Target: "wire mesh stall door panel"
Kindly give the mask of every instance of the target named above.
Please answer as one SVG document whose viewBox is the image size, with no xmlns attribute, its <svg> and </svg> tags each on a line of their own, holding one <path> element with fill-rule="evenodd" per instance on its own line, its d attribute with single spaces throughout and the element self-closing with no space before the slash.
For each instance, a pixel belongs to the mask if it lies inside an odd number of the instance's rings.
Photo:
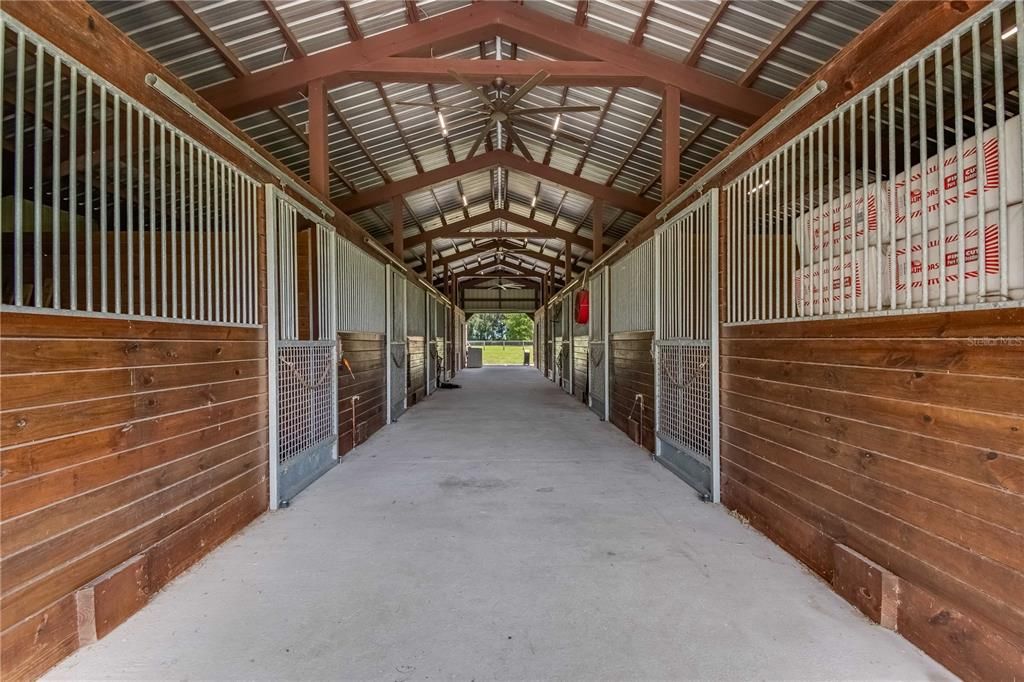
<svg viewBox="0 0 1024 682">
<path fill-rule="evenodd" d="M 395 421 L 403 414 L 406 408 L 407 367 L 408 345 L 406 325 L 406 280 L 404 275 L 393 271 L 391 292 L 392 298 L 391 341 L 389 351 L 389 371 L 391 375 L 391 420 Z"/>
<path fill-rule="evenodd" d="M 278 348 L 278 498 L 286 503 L 335 464 L 334 449 L 337 440 L 336 397 L 336 343 L 329 341 L 280 341 Z"/>
<path fill-rule="evenodd" d="M 712 484 L 711 478 L 713 435 L 712 422 L 711 342 L 658 341 L 656 354 L 658 378 L 658 456 L 664 464 L 700 492 L 710 495 Z"/>
<path fill-rule="evenodd" d="M 588 356 L 589 370 L 589 406 L 601 419 L 605 418 L 606 385 L 605 378 L 606 365 L 605 363 L 606 339 L 604 300 L 604 273 L 598 273 L 591 278 L 590 289 L 589 348 Z"/>
</svg>

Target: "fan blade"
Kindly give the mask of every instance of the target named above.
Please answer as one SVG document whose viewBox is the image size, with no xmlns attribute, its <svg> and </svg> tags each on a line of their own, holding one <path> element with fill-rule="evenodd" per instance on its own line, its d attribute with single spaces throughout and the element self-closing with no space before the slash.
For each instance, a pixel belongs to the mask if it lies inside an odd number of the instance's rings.
<svg viewBox="0 0 1024 682">
<path fill-rule="evenodd" d="M 515 130 L 513 125 L 508 125 L 508 131 L 510 138 L 515 145 L 519 147 L 525 158 L 530 161 L 534 160 L 530 152 L 523 141 Z"/>
<path fill-rule="evenodd" d="M 474 142 L 466 158 L 472 158 L 475 154 L 480 145 L 481 145 L 489 134 L 495 123 L 493 119 L 489 118 L 484 128 Z"/>
<path fill-rule="evenodd" d="M 586 112 L 592 112 L 601 111 L 601 106 L 556 106 L 552 107 L 534 107 L 520 108 L 509 112 L 510 116 L 553 113 L 554 114 L 563 113 Z"/>
<path fill-rule="evenodd" d="M 413 107 L 419 107 L 435 109 L 481 113 L 488 113 L 479 107 L 471 107 L 442 104 L 436 104 L 428 102 L 393 101 L 393 104 L 397 105 Z"/>
<path fill-rule="evenodd" d="M 541 70 L 536 73 L 521 87 L 514 92 L 505 103 L 506 111 L 510 110 L 516 103 L 533 89 L 549 77 L 549 74 L 545 71 Z"/>
<path fill-rule="evenodd" d="M 590 146 L 591 142 L 573 134 L 568 132 L 561 128 L 553 133 L 547 126 L 541 125 L 527 119 L 517 117 L 515 120 L 515 125 L 530 129 L 541 135 L 555 137 L 586 147 Z"/>
<path fill-rule="evenodd" d="M 493 110 L 493 102 L 483 93 L 481 89 L 477 88 L 473 83 L 463 76 L 452 70 L 449 70 L 448 73 L 466 88 L 472 92 L 489 110 Z"/>
</svg>

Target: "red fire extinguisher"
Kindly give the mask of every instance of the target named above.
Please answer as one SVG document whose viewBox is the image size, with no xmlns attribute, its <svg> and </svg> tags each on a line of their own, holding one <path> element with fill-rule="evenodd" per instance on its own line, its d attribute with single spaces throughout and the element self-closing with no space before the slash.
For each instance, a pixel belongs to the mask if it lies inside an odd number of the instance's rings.
<svg viewBox="0 0 1024 682">
<path fill-rule="evenodd" d="M 587 324 L 589 320 L 589 291 L 585 289 L 580 289 L 575 293 L 574 300 L 574 316 L 576 324 Z"/>
</svg>

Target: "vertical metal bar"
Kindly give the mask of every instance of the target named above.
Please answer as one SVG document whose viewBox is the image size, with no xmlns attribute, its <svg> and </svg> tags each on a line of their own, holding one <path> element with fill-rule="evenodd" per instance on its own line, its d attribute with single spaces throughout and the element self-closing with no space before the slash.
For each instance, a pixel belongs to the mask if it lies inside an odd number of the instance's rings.
<svg viewBox="0 0 1024 682">
<path fill-rule="evenodd" d="M 210 319 L 208 313 L 207 293 L 209 286 L 209 258 L 207 232 L 208 234 L 210 195 L 209 166 L 209 159 L 200 147 L 197 151 L 197 192 L 198 196 L 197 217 L 197 296 L 199 315 L 199 319 L 204 320 Z"/>
<path fill-rule="evenodd" d="M 13 170 L 14 178 L 14 304 L 21 307 L 24 303 L 23 295 L 24 283 L 24 247 L 23 243 L 24 225 L 24 142 L 25 136 L 24 132 L 25 65 L 25 34 L 18 31 L 15 61 L 16 65 L 15 81 L 15 137 L 14 166 Z"/>
<path fill-rule="evenodd" d="M 164 254 L 164 273 L 169 267 L 170 291 L 170 309 L 169 316 L 177 318 L 183 317 L 178 307 L 178 241 L 177 236 L 180 223 L 179 219 L 176 186 L 176 180 L 178 171 L 175 138 L 175 132 L 162 125 L 161 142 L 162 147 L 161 178 L 162 191 L 169 193 L 167 209 L 170 213 L 170 265 L 167 264 L 167 253 Z M 164 169 L 169 166 L 169 176 L 165 186 Z M 167 219 L 166 214 L 163 219 L 162 229 L 167 232 Z M 167 298 L 167 277 L 165 273 L 164 297 Z M 169 156 L 165 159 L 162 154 L 166 144 Z M 169 144 L 165 143 L 169 136 Z"/>
<path fill-rule="evenodd" d="M 121 313 L 121 287 L 120 246 L 121 234 L 120 187 L 120 155 L 121 151 L 120 138 L 120 97 L 116 92 L 112 94 L 113 117 L 113 152 L 112 156 L 113 168 L 113 204 L 114 232 L 113 236 L 114 244 L 114 313 Z M 130 133 L 128 133 L 126 145 L 130 145 Z M 129 207 L 128 215 L 130 220 L 131 211 Z M 130 167 L 130 148 L 128 154 Z M 131 192 L 129 191 L 129 204 Z"/>
<path fill-rule="evenodd" d="M 218 321 L 223 321 L 222 308 L 223 284 L 221 274 L 221 235 L 223 226 L 222 222 L 224 210 L 223 201 L 224 195 L 223 168 L 219 159 L 213 156 L 212 161 L 213 202 L 210 226 L 210 240 L 209 245 L 211 256 L 212 277 L 210 281 L 210 295 L 211 319 Z"/>
<path fill-rule="evenodd" d="M 134 300 L 134 293 L 136 277 L 133 265 L 134 251 L 133 223 L 134 217 L 133 200 L 135 189 L 135 178 L 133 174 L 133 160 L 135 151 L 133 147 L 133 108 L 130 102 L 125 103 L 125 117 L 126 135 L 125 146 L 126 166 L 125 187 L 127 228 L 126 235 L 127 271 L 126 275 L 127 295 L 127 313 L 131 314 L 135 313 Z M 142 231 L 143 227 L 142 200 L 141 195 L 139 199 L 140 215 L 138 222 L 140 251 L 138 264 L 140 275 L 138 279 L 140 292 L 139 303 L 140 314 L 145 314 L 145 294 L 144 259 L 141 249 L 143 242 Z M 140 155 L 138 166 L 140 188 L 142 180 L 142 160 Z M 140 120 L 139 136 L 144 132 Z"/>
<path fill-rule="evenodd" d="M 730 322 L 736 321 L 736 256 L 735 252 L 736 242 L 736 220 L 734 183 L 725 187 L 727 206 L 727 230 L 728 237 L 727 248 L 729 271 L 728 302 L 728 312 L 727 317 Z"/>
<path fill-rule="evenodd" d="M 903 92 L 902 103 L 904 123 L 904 143 L 903 147 L 904 155 L 904 202 L 905 208 L 904 221 L 905 236 L 904 281 L 906 291 L 904 307 L 910 310 L 913 306 L 912 293 L 912 266 L 913 250 L 911 218 L 912 203 L 911 196 L 912 175 L 911 156 L 911 129 L 910 68 L 903 72 Z"/>
<path fill-rule="evenodd" d="M 107 133 L 106 103 L 107 95 L 105 85 L 100 85 L 100 175 L 99 181 L 100 195 L 100 222 L 99 226 L 100 242 L 100 262 L 101 312 L 108 312 L 108 302 L 107 233 L 108 229 L 107 218 Z"/>
<path fill-rule="evenodd" d="M 861 255 L 859 259 L 855 257 L 855 263 L 862 264 L 862 273 L 861 278 L 863 282 L 862 291 L 863 295 L 861 310 L 866 311 L 870 308 L 870 303 L 867 286 L 871 283 L 868 278 L 870 228 L 869 193 L 868 153 L 869 145 L 869 96 L 865 95 L 861 100 L 861 149 L 860 164 L 861 172 L 862 230 L 863 234 Z M 854 205 L 853 219 L 856 223 L 856 205 Z M 854 232 L 854 248 L 856 257 L 856 232 Z M 853 172 L 857 172 L 854 167 Z M 875 235 L 877 239 L 877 229 Z M 876 286 L 876 296 L 878 291 Z"/>
<path fill-rule="evenodd" d="M 828 143 L 828 200 L 827 223 L 824 230 L 825 233 L 822 248 L 827 249 L 829 261 L 827 274 L 828 289 L 825 293 L 828 297 L 830 314 L 835 312 L 833 287 L 834 281 L 834 269 L 832 244 L 833 240 L 832 216 L 835 206 L 833 201 L 834 171 L 833 165 L 834 153 L 833 119 L 830 118 L 827 125 Z M 842 122 L 839 118 L 838 127 L 842 131 Z M 840 273 L 840 283 L 842 278 L 842 273 Z M 839 148 L 842 149 L 842 143 Z"/>
<path fill-rule="evenodd" d="M 710 384 L 711 422 L 710 426 L 711 484 L 712 503 L 720 503 L 720 495 L 720 386 L 719 319 L 717 300 L 718 262 L 718 241 L 717 228 L 719 216 L 718 189 L 712 189 L 709 195 L 710 224 L 713 228 L 709 231 L 710 243 L 710 251 L 708 262 L 710 288 L 709 325 Z"/>
<path fill-rule="evenodd" d="M 917 61 L 918 73 L 918 95 L 919 161 L 921 189 L 920 193 L 922 278 L 922 307 L 928 307 L 930 303 L 930 297 L 929 286 L 930 282 L 929 245 L 928 204 L 929 184 L 927 122 L 927 96 L 926 87 L 927 83 L 925 59 L 923 58 Z M 941 170 L 941 158 L 937 162 Z M 942 243 L 940 250 L 945 247 Z"/>
<path fill-rule="evenodd" d="M 268 438 L 269 452 L 268 460 L 269 474 L 270 508 L 276 510 L 279 504 L 279 477 L 278 479 L 280 453 L 279 446 L 279 397 L 278 344 L 279 333 L 278 322 L 278 287 L 276 267 L 277 258 L 275 237 L 277 232 L 275 202 L 275 191 L 272 185 L 266 185 L 265 198 L 267 266 L 266 270 L 267 286 L 267 328 L 268 350 L 267 358 L 268 382 Z"/>
<path fill-rule="evenodd" d="M 796 249 L 799 243 L 802 254 L 806 254 L 807 250 L 803 243 L 807 230 L 797 222 L 797 211 L 800 211 L 800 223 L 806 222 L 809 211 L 804 199 L 806 188 L 804 184 L 807 134 L 802 134 L 796 148 L 797 152 L 795 162 L 793 185 L 793 209 L 790 222 L 792 231 L 799 230 L 790 238 L 790 248 L 785 249 L 785 270 L 790 279 L 790 317 L 797 317 L 797 297 L 798 287 L 802 288 L 804 283 L 802 268 Z M 805 294 L 800 291 L 801 302 Z"/>
<path fill-rule="evenodd" d="M 34 305 L 41 308 L 44 304 L 43 293 L 43 276 L 42 191 L 42 161 L 44 98 L 44 51 L 41 45 L 36 44 L 35 91 L 35 113 L 33 154 L 34 184 L 33 188 L 34 192 L 34 243 L 33 271 L 34 277 Z"/>
<path fill-rule="evenodd" d="M 888 115 L 887 128 L 888 182 L 889 187 L 887 204 L 888 209 L 889 278 L 890 306 L 894 311 L 897 307 L 896 268 L 897 235 L 896 230 L 896 206 L 897 202 L 896 189 L 896 139 L 897 131 L 895 120 L 896 103 L 895 96 L 895 77 L 887 82 Z"/>
<path fill-rule="evenodd" d="M 78 249 L 77 226 L 78 192 L 77 179 L 78 151 L 77 138 L 78 116 L 78 75 L 77 66 L 71 64 L 70 71 L 69 98 L 69 197 L 68 203 L 69 223 L 69 306 L 71 310 L 78 310 Z M 0 37 L 0 44 L 4 43 Z"/>
<path fill-rule="evenodd" d="M 845 313 L 847 309 L 846 302 L 846 264 L 850 262 L 851 268 L 851 296 L 854 310 L 856 306 L 856 273 L 855 264 L 847 259 L 846 238 L 847 233 L 846 216 L 846 174 L 845 139 L 844 112 L 840 109 L 838 124 L 839 142 L 839 164 L 838 173 L 839 185 L 838 192 L 840 233 L 838 246 L 840 257 L 840 313 Z M 856 106 L 856 101 L 851 103 L 848 115 L 850 126 L 850 155 L 848 162 L 851 172 L 855 165 L 854 151 L 855 147 L 855 130 L 854 126 Z M 852 212 L 855 191 L 852 172 L 849 195 Z M 854 222 L 851 218 L 851 228 Z"/>
<path fill-rule="evenodd" d="M 781 253 L 783 212 L 786 207 L 785 202 L 785 192 L 788 187 L 785 177 L 787 167 L 786 162 L 788 158 L 788 144 L 782 151 L 775 156 L 774 190 L 775 198 L 775 214 L 772 227 L 772 236 L 774 255 L 774 267 L 772 271 L 772 278 L 775 295 L 771 318 L 777 319 L 783 316 L 780 311 L 782 303 L 782 286 L 788 274 L 782 270 Z"/>
<path fill-rule="evenodd" d="M 881 213 L 883 180 L 882 173 L 882 153 L 881 120 L 882 116 L 881 99 L 881 85 L 874 90 L 874 156 L 875 162 L 873 195 L 875 202 L 875 239 L 876 249 L 875 253 L 876 297 L 876 310 L 882 310 L 882 256 L 883 250 L 882 217 Z M 865 195 L 865 211 L 867 214 L 867 195 Z M 865 159 L 865 168 L 869 165 Z M 870 221 L 868 217 L 867 222 L 870 228 Z"/>
<path fill-rule="evenodd" d="M 1001 11 L 997 11 L 992 14 L 993 20 L 994 83 L 998 149 L 998 196 L 999 234 L 998 265 L 1000 276 L 1000 298 L 1004 301 L 1008 299 L 1008 240 L 1006 184 L 1006 169 L 1008 158 L 1005 130 L 1005 91 L 1002 40 Z M 979 240 L 983 241 L 985 220 L 979 217 Z M 983 264 L 979 263 L 979 268 L 983 268 Z M 979 269 L 979 275 L 985 270 Z"/>
<path fill-rule="evenodd" d="M 92 77 L 87 75 L 84 82 L 85 96 L 84 125 L 85 137 L 85 159 L 84 168 L 85 182 L 83 211 L 85 218 L 84 230 L 85 252 L 86 310 L 93 311 L 93 270 L 92 235 L 93 227 L 92 182 L 93 173 L 92 162 L 92 144 L 93 110 L 92 96 L 93 90 Z"/>
<path fill-rule="evenodd" d="M 938 187 L 937 208 L 939 235 L 938 264 L 939 268 L 938 283 L 938 305 L 945 305 L 947 301 L 946 288 L 946 230 L 945 177 L 946 173 L 945 164 L 945 128 L 943 99 L 944 99 L 942 47 L 935 47 L 934 53 L 935 83 L 934 87 L 935 99 L 935 119 L 937 182 Z M 956 240 L 962 244 L 964 237 L 962 231 Z M 958 156 L 957 162 L 959 167 L 960 160 Z M 983 220 L 978 222 L 983 225 Z M 954 72 L 954 81 L 956 76 Z M 957 182 L 959 186 L 959 177 Z"/>
<path fill-rule="evenodd" d="M 149 167 L 149 188 L 148 201 L 150 209 L 149 234 L 149 250 L 150 302 L 149 309 L 151 315 L 157 315 L 157 301 L 158 297 L 156 257 L 158 224 L 157 212 L 156 170 L 155 159 L 157 148 L 155 119 L 147 116 L 149 124 L 149 143 L 148 147 Z M 162 243 L 162 249 L 166 249 L 165 234 Z M 166 315 L 166 302 L 164 302 L 164 315 Z M 142 189 L 140 185 L 140 195 Z"/>
<path fill-rule="evenodd" d="M 197 297 L 198 280 L 197 265 L 197 216 L 201 216 L 200 208 L 202 193 L 197 191 L 198 175 L 194 144 L 189 140 L 188 145 L 188 161 L 189 177 L 188 188 L 189 198 L 188 202 L 189 210 L 189 271 L 188 275 L 189 301 L 189 319 L 196 320 L 200 319 Z"/>
<path fill-rule="evenodd" d="M 60 55 L 55 54 L 53 58 L 53 76 L 52 92 L 53 98 L 52 109 L 52 146 L 51 150 L 52 178 L 51 196 L 52 202 L 52 241 L 51 250 L 52 308 L 61 309 L 61 245 L 60 241 L 61 225 L 61 148 L 60 144 L 62 119 L 61 107 L 62 101 L 62 64 Z"/>
<path fill-rule="evenodd" d="M 963 78 L 961 58 L 961 41 L 959 31 L 954 36 L 952 45 L 953 57 L 954 117 L 956 144 L 956 165 L 957 241 L 958 246 L 956 263 L 957 295 L 958 303 L 963 304 L 966 299 L 966 282 L 965 246 L 966 236 L 965 221 L 964 134 L 963 123 L 962 84 Z M 978 212 L 979 240 L 983 239 L 985 221 L 983 212 Z M 983 178 L 977 176 L 979 197 L 983 189 Z M 979 271 L 979 279 L 986 277 L 982 267 Z"/>
<path fill-rule="evenodd" d="M 978 265 L 979 269 L 978 286 L 978 301 L 984 301 L 987 294 L 987 246 L 984 234 L 986 225 L 987 199 L 987 185 L 988 175 L 986 165 L 984 145 L 985 128 L 984 123 L 984 105 L 982 99 L 982 71 L 980 25 L 976 24 L 971 27 L 971 46 L 973 105 L 976 175 L 976 201 L 979 231 L 978 245 L 979 249 Z M 1020 118 L 1024 122 L 1024 115 Z"/>
</svg>

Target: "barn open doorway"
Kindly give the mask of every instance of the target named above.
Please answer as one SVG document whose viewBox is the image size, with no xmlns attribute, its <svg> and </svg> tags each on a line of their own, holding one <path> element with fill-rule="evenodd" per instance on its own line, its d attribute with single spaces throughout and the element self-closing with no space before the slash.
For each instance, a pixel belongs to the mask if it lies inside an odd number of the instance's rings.
<svg viewBox="0 0 1024 682">
<path fill-rule="evenodd" d="M 530 316 L 523 313 L 477 313 L 467 320 L 470 350 L 471 356 L 479 352 L 482 366 L 530 366 L 532 361 L 534 337 L 534 323 Z"/>
</svg>

